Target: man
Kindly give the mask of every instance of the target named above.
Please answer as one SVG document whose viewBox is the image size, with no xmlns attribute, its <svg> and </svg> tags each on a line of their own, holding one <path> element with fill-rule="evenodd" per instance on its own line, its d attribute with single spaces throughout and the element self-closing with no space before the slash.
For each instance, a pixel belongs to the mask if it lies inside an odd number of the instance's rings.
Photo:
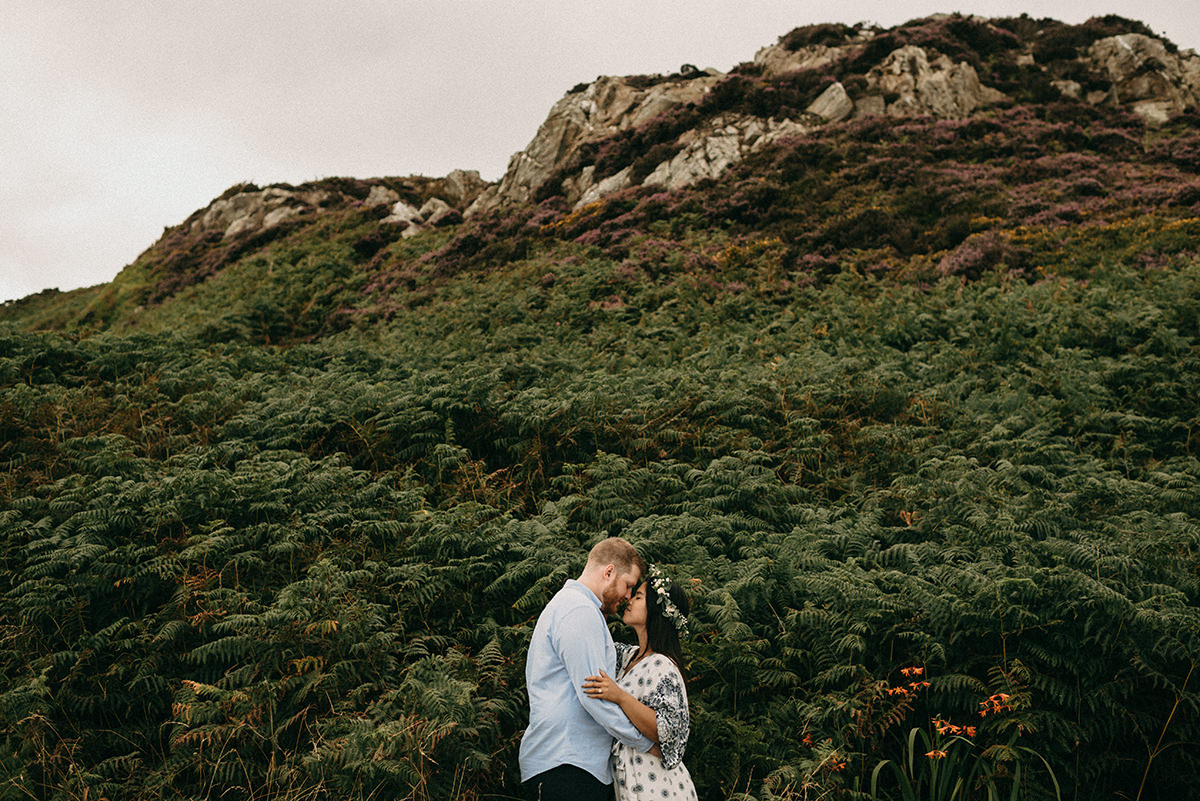
<svg viewBox="0 0 1200 801">
<path fill-rule="evenodd" d="M 644 753 L 655 745 L 637 730 L 617 705 L 589 697 L 583 690 L 584 678 L 604 672 L 615 675 L 615 648 L 604 619 L 623 601 L 628 601 L 643 572 L 644 562 L 630 543 L 615 536 L 592 547 L 585 568 L 577 581 L 568 579 L 539 616 L 529 647 L 526 669 L 526 679 L 530 708 L 530 723 L 523 736 L 519 756 L 522 784 L 530 801 L 604 801 L 613 797 L 609 759 L 614 738 Z"/>
</svg>

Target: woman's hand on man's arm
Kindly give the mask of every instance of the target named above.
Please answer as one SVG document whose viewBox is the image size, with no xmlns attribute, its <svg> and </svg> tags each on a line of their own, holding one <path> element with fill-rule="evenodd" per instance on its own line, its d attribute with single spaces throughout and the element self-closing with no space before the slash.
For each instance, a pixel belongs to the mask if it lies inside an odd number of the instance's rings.
<svg viewBox="0 0 1200 801">
<path fill-rule="evenodd" d="M 584 691 L 590 697 L 617 703 L 629 719 L 641 733 L 656 743 L 649 753 L 661 757 L 657 742 L 658 738 L 657 715 L 654 709 L 644 704 L 622 688 L 606 673 L 602 670 L 600 674 L 586 677 L 583 686 Z"/>
</svg>

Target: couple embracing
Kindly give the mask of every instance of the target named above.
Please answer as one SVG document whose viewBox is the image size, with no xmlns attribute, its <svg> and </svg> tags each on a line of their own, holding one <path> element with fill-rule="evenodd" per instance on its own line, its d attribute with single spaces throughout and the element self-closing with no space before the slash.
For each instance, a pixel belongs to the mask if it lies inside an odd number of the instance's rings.
<svg viewBox="0 0 1200 801">
<path fill-rule="evenodd" d="M 580 578 L 566 581 L 537 619 L 525 667 L 531 719 L 520 746 L 521 779 L 526 796 L 533 801 L 640 801 L 644 799 L 695 801 L 697 795 L 682 759 L 689 729 L 687 695 L 681 668 L 681 638 L 686 635 L 689 606 L 685 594 L 653 565 L 648 570 L 631 543 L 615 536 L 592 547 Z M 614 644 L 604 619 L 624 602 L 623 621 L 637 633 L 638 646 Z"/>
</svg>

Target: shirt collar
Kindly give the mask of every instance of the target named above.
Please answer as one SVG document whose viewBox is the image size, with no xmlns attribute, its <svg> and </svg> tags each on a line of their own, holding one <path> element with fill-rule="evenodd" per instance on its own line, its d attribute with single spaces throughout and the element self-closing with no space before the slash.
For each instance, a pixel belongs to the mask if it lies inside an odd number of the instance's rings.
<svg viewBox="0 0 1200 801">
<path fill-rule="evenodd" d="M 582 583 L 575 579 L 569 579 L 564 583 L 564 588 L 569 588 L 585 595 L 598 609 L 603 608 L 599 598 L 592 590 Z"/>
</svg>

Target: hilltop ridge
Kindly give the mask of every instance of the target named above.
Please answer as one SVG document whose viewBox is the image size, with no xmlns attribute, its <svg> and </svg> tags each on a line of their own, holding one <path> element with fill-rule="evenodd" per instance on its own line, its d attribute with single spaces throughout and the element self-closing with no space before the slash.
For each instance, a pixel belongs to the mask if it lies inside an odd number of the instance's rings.
<svg viewBox="0 0 1200 801">
<path fill-rule="evenodd" d="M 674 75 L 606 76 L 570 89 L 552 108 L 529 144 L 513 156 L 502 179 L 489 185 L 474 172 L 459 170 L 444 178 L 329 179 L 299 186 L 235 186 L 165 234 L 108 286 L 66 294 L 46 293 L 8 305 L 6 314 L 43 325 L 130 326 L 185 288 L 200 284 L 246 257 L 261 252 L 333 215 L 366 214 L 375 229 L 356 251 L 384 264 L 382 273 L 355 277 L 361 287 L 392 284 L 386 253 L 389 243 L 434 230 L 460 232 L 447 255 L 449 265 L 474 243 L 503 237 L 501 220 L 537 207 L 541 230 L 551 223 L 583 233 L 571 215 L 631 192 L 675 193 L 718 181 L 750 157 L 780 151 L 781 144 L 845 137 L 850 125 L 862 131 L 944 123 L 964 129 L 973 122 L 1001 121 L 1014 134 L 1051 114 L 1080 127 L 1080 119 L 1111 120 L 1134 138 L 1170 139 L 1171 123 L 1200 109 L 1200 57 L 1153 35 L 1142 23 L 1104 16 L 1073 26 L 1046 19 L 937 15 L 888 29 L 832 24 L 795 28 L 726 73 L 685 65 Z M 379 298 L 363 297 L 350 305 L 379 305 Z M 1188 126 L 1178 146 L 1187 151 Z"/>
<path fill-rule="evenodd" d="M 571 205 L 585 204 L 637 184 L 674 190 L 707 178 L 716 178 L 737 161 L 780 138 L 805 134 L 823 125 L 864 117 L 963 119 L 999 105 L 1056 95 L 1089 104 L 1127 109 L 1153 123 L 1164 123 L 1171 115 L 1200 108 L 1200 57 L 1149 34 L 1143 25 L 1114 18 L 1099 19 L 1077 27 L 1026 18 L 993 20 L 940 14 L 888 30 L 860 26 L 822 25 L 797 28 L 726 75 L 686 66 L 670 76 L 601 77 L 591 84 L 578 86 L 556 103 L 528 146 L 513 156 L 501 182 L 485 191 L 467 214 L 562 193 Z M 639 138 L 653 138 L 657 152 L 642 153 L 629 164 L 608 157 L 597 175 L 595 144 L 634 131 Z"/>
</svg>

